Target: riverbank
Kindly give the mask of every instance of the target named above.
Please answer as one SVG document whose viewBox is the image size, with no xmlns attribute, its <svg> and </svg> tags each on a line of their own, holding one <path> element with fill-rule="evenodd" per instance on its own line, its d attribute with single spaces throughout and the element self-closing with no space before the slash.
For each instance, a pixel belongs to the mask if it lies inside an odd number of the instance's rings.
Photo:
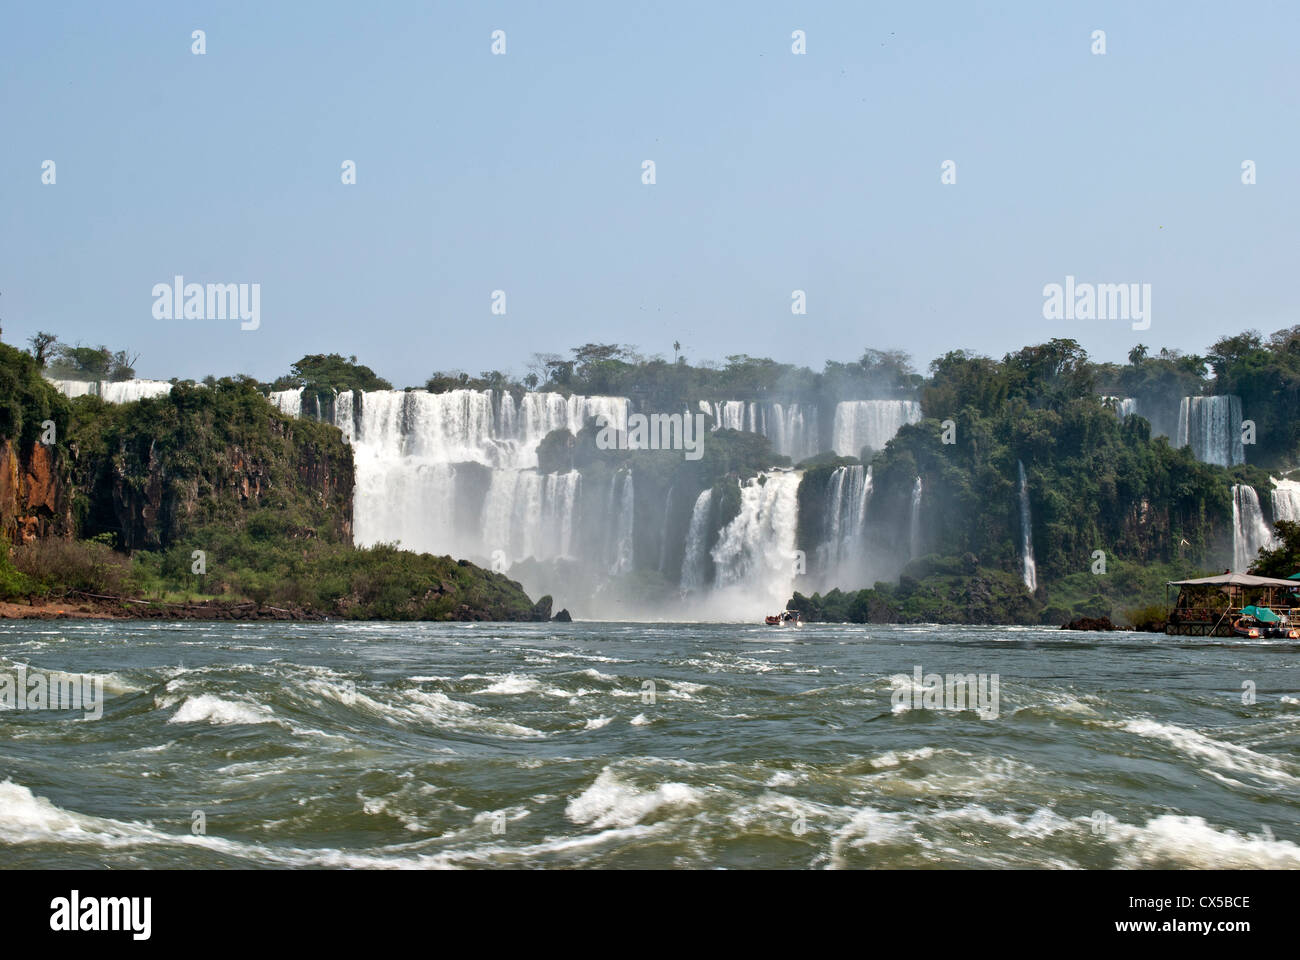
<svg viewBox="0 0 1300 960">
<path fill-rule="evenodd" d="M 138 620 L 159 619 L 175 621 L 209 620 L 220 621 L 267 621 L 284 620 L 317 622 L 329 619 L 319 614 L 299 608 L 287 608 L 249 602 L 226 602 L 210 601 L 183 603 L 159 603 L 87 596 L 56 601 L 49 600 L 32 603 L 0 602 L 0 620 L 94 619 L 111 620 Z"/>
</svg>

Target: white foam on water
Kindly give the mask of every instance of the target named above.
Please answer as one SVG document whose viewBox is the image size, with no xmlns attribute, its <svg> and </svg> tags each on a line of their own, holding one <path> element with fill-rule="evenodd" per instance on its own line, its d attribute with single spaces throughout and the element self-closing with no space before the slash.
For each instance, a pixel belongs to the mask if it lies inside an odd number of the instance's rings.
<svg viewBox="0 0 1300 960">
<path fill-rule="evenodd" d="M 497 680 L 477 693 L 482 694 L 517 695 L 537 692 L 542 689 L 542 684 L 538 679 L 530 676 L 511 673 Z"/>
<path fill-rule="evenodd" d="M 1119 862 L 1126 870 L 1174 863 L 1180 866 L 1205 869 L 1295 869 L 1300 868 L 1300 847 L 1291 842 L 1266 835 L 1261 828 L 1261 835 L 1242 834 L 1230 829 L 1217 829 L 1200 817 L 1165 814 L 1152 819 L 1143 828 L 1120 823 L 1111 825 L 1105 835 L 1123 848 Z"/>
<path fill-rule="evenodd" d="M 806 775 L 797 775 L 787 771 L 777 771 L 765 782 L 765 786 L 771 787 L 788 786 L 798 783 L 802 780 L 806 779 Z"/>
<path fill-rule="evenodd" d="M 305 700 L 314 707 L 322 699 L 334 701 L 350 709 L 375 716 L 392 726 L 405 727 L 429 725 L 515 738 L 538 738 L 546 736 L 542 731 L 486 716 L 478 705 L 456 700 L 438 691 L 424 691 L 417 688 L 384 691 L 382 695 L 396 698 L 391 702 L 379 699 L 380 691 L 372 691 L 375 696 L 354 685 L 323 679 L 313 679 L 299 685 Z"/>
<path fill-rule="evenodd" d="M 629 722 L 630 725 L 639 726 L 645 726 L 651 724 L 653 721 L 645 716 L 644 712 L 633 717 Z"/>
<path fill-rule="evenodd" d="M 917 843 L 926 845 L 915 829 L 915 823 L 904 814 L 895 812 L 884 812 L 869 806 L 857 810 L 846 823 L 832 834 L 830 845 L 830 866 L 834 869 L 844 869 L 847 865 L 845 854 L 851 850 L 858 850 L 880 844 L 905 844 Z"/>
<path fill-rule="evenodd" d="M 588 719 L 583 728 L 585 730 L 594 730 L 603 728 L 612 722 L 612 717 L 599 716 L 599 717 Z"/>
<path fill-rule="evenodd" d="M 185 699 L 180 708 L 167 722 L 172 723 L 206 723 L 218 725 L 275 723 L 277 720 L 272 711 L 262 705 L 224 700 L 210 694 L 204 694 Z"/>
<path fill-rule="evenodd" d="M 1124 721 L 1123 729 L 1147 738 L 1165 741 L 1187 756 L 1204 760 L 1223 769 L 1250 774 L 1282 784 L 1300 786 L 1300 779 L 1291 773 L 1280 759 L 1253 751 L 1243 746 L 1222 742 L 1191 729 L 1147 719 Z"/>
<path fill-rule="evenodd" d="M 1040 807 L 1026 817 L 1019 819 L 1013 814 L 995 813 L 983 805 L 971 804 L 957 809 L 940 811 L 930 814 L 927 819 L 933 822 L 960 821 L 970 822 L 995 828 L 999 833 L 1014 839 L 1028 838 L 1038 840 L 1060 833 L 1074 833 L 1081 829 L 1079 823 L 1068 819 L 1047 808 Z"/>
<path fill-rule="evenodd" d="M 910 750 L 900 751 L 890 750 L 868 761 L 877 769 L 885 769 L 899 766 L 906 762 L 919 759 L 927 759 L 935 755 L 935 748 L 927 746 Z"/>
<path fill-rule="evenodd" d="M 117 695 L 144 691 L 146 687 L 129 680 L 116 672 L 90 673 L 42 667 L 27 661 L 18 661 L 0 656 L 0 672 L 15 674 L 19 666 L 24 667 L 29 677 L 39 674 L 48 678 L 55 676 L 78 679 L 84 687 L 97 681 L 101 682 L 105 693 Z"/>
<path fill-rule="evenodd" d="M 705 796 L 702 792 L 684 783 L 670 782 L 663 783 L 650 790 L 639 788 L 623 780 L 609 767 L 605 767 L 590 786 L 567 804 L 566 815 L 571 821 L 601 829 L 611 827 L 631 827 L 652 814 L 672 810 L 683 810 L 699 804 Z"/>
</svg>

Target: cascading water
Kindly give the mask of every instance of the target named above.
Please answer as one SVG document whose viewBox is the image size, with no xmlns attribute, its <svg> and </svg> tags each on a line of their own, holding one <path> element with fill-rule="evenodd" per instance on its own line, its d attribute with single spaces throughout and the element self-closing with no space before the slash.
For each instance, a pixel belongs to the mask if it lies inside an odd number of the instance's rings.
<svg viewBox="0 0 1300 960">
<path fill-rule="evenodd" d="M 1195 458 L 1202 462 L 1225 466 L 1240 464 L 1245 461 L 1241 436 L 1242 408 L 1239 396 L 1184 397 L 1180 407 L 1175 447 L 1190 446 Z"/>
<path fill-rule="evenodd" d="M 858 464 L 839 467 L 833 471 L 828 485 L 825 536 L 817 551 L 817 566 L 825 582 L 830 583 L 843 579 L 841 567 L 854 567 L 860 564 L 865 546 L 863 540 L 868 503 L 872 489 L 872 468 Z M 844 587 L 853 585 L 845 582 Z"/>
<path fill-rule="evenodd" d="M 666 529 L 659 530 L 660 538 L 659 558 L 657 568 L 662 573 L 666 569 L 668 558 L 668 551 L 669 537 Z M 670 486 L 666 498 L 663 516 L 666 520 L 672 516 L 673 507 L 674 487 Z"/>
<path fill-rule="evenodd" d="M 1113 409 L 1119 418 L 1123 419 L 1129 416 L 1136 415 L 1137 411 L 1137 399 L 1129 397 L 1107 396 L 1102 396 L 1102 400 L 1103 404 Z"/>
<path fill-rule="evenodd" d="M 794 551 L 798 513 L 797 490 L 803 474 L 793 471 L 779 471 L 762 474 L 741 484 L 739 514 L 720 531 L 711 555 L 715 569 L 715 587 L 708 603 L 713 614 L 741 620 L 753 619 L 756 610 L 782 609 L 793 593 L 796 570 Z"/>
<path fill-rule="evenodd" d="M 611 479 L 610 501 L 611 505 L 610 515 L 615 519 L 612 534 L 613 553 L 610 569 L 611 574 L 617 575 L 628 572 L 633 569 L 634 552 L 634 494 L 633 475 L 631 471 L 618 471 Z"/>
<path fill-rule="evenodd" d="M 532 557 L 539 560 L 571 557 L 574 544 L 574 525 L 575 509 L 581 486 L 581 475 L 576 471 L 543 475 L 531 470 L 502 470 L 493 472 L 482 512 L 482 543 L 503 551 L 512 563 Z"/>
<path fill-rule="evenodd" d="M 921 547 L 921 508 L 924 491 L 924 481 L 919 475 L 914 484 L 911 498 L 909 524 L 909 556 L 914 558 L 920 555 Z"/>
<path fill-rule="evenodd" d="M 615 397 L 567 397 L 552 393 L 526 394 L 517 406 L 512 395 L 462 389 L 443 393 L 385 390 L 362 393 L 342 392 L 334 398 L 333 421 L 354 448 L 356 487 L 354 495 L 354 538 L 360 546 L 392 541 L 412 550 L 447 553 L 485 562 L 501 554 L 512 560 L 569 557 L 576 551 L 576 513 L 582 487 L 577 472 L 543 475 L 537 473 L 536 445 L 553 429 L 580 430 L 588 418 L 604 414 L 616 428 L 626 429 L 627 400 Z M 285 413 L 302 414 L 301 391 L 278 391 L 270 399 Z"/>
<path fill-rule="evenodd" d="M 271 391 L 268 395 L 268 399 L 280 412 L 292 417 L 297 418 L 302 415 L 302 389 L 297 389 L 280 391 Z"/>
<path fill-rule="evenodd" d="M 893 400 L 842 401 L 835 406 L 832 434 L 832 448 L 839 456 L 858 457 L 865 446 L 880 451 L 903 425 L 918 422 L 921 418 L 921 405 L 914 401 Z"/>
<path fill-rule="evenodd" d="M 701 492 L 695 501 L 686 540 L 680 582 L 680 587 L 683 594 L 699 593 L 707 587 L 711 561 L 709 554 L 708 533 L 708 520 L 712 504 L 713 490 L 709 488 Z"/>
<path fill-rule="evenodd" d="M 1021 532 L 1022 577 L 1027 589 L 1032 593 L 1036 591 L 1036 564 L 1034 558 L 1032 538 L 1032 527 L 1028 486 L 1026 475 L 1022 461 L 1018 461 L 1019 485 L 1019 505 Z"/>
<path fill-rule="evenodd" d="M 91 381 L 46 379 L 60 393 L 70 398 L 88 395 L 94 395 L 109 403 L 126 403 L 165 395 L 170 393 L 172 386 L 171 382 L 151 380 Z"/>
<path fill-rule="evenodd" d="M 1233 485 L 1233 571 L 1245 573 L 1255 560 L 1261 548 L 1274 548 L 1276 542 L 1268 524 L 1265 520 L 1258 496 L 1254 488 L 1246 485 Z"/>
<path fill-rule="evenodd" d="M 767 435 L 775 454 L 789 457 L 796 463 L 820 453 L 817 408 L 813 406 L 797 403 L 760 403 L 752 401 L 729 401 L 721 402 L 699 401 L 700 410 L 713 419 L 713 429 L 730 429 Z"/>
<path fill-rule="evenodd" d="M 588 615 L 655 615 L 662 605 L 637 610 L 635 597 L 614 588 L 620 578 L 646 564 L 646 573 L 681 570 L 681 589 L 691 596 L 691 616 L 752 619 L 758 610 L 782 606 L 792 593 L 800 473 L 778 470 L 741 486 L 739 514 L 718 532 L 711 489 L 698 495 L 688 528 L 669 539 L 666 525 L 679 491 L 666 497 L 665 516 L 639 519 L 634 472 L 624 467 L 608 473 L 538 473 L 537 444 L 553 429 L 580 431 L 589 417 L 604 415 L 617 429 L 626 430 L 630 402 L 618 397 L 565 397 L 559 394 L 500 395 L 489 391 L 456 390 L 441 394 L 390 390 L 339 394 L 319 408 L 353 447 L 356 479 L 353 519 L 354 541 L 361 546 L 395 542 L 407 549 L 452 555 L 495 567 L 500 561 L 535 597 L 549 592 Z M 759 431 L 776 425 L 775 408 L 744 404 L 719 412 Z M 270 399 L 281 410 L 301 416 L 315 410 L 292 391 L 278 391 Z M 855 481 L 846 471 L 844 496 L 858 504 L 849 529 L 858 528 L 866 483 Z M 781 408 L 783 425 L 796 412 Z"/>
<path fill-rule="evenodd" d="M 768 429 L 766 433 L 776 454 L 790 457 L 796 463 L 820 453 L 817 408 L 796 403 L 787 404 L 773 403 L 767 418 Z"/>
<path fill-rule="evenodd" d="M 1286 521 L 1295 522 L 1300 521 L 1300 481 L 1274 478 L 1270 477 L 1273 487 L 1271 494 L 1274 521 Z"/>
</svg>

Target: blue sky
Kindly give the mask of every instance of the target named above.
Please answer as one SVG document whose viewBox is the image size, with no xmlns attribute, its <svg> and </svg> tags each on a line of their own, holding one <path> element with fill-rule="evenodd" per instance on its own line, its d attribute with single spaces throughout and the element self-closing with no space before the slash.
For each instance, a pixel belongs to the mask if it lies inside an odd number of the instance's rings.
<svg viewBox="0 0 1300 960">
<path fill-rule="evenodd" d="M 1098 359 L 1121 360 L 1136 341 L 1200 351 L 1223 333 L 1300 324 L 1294 293 L 1300 184 L 1300 4 L 1093 3 L 1075 4 L 657 3 L 128 3 L 6 6 L 0 14 L 0 313 L 6 342 L 23 342 L 34 330 L 140 352 L 139 375 L 163 378 L 244 372 L 269 380 L 306 352 L 354 354 L 399 385 L 422 383 L 434 369 L 522 371 L 531 353 L 613 340 L 671 357 L 674 339 L 694 361 L 744 352 L 812 365 L 858 357 L 865 347 L 909 350 L 919 366 L 957 346 L 995 355 L 1054 336 L 1075 337 Z M 1126 321 L 1044 321 L 1042 288 L 1071 274 L 1081 281 L 1152 284 L 1152 329 L 1137 334 Z M 155 320 L 151 288 L 179 273 L 189 281 L 261 283 L 261 329 L 215 320 Z M 808 315 L 790 314 L 793 289 L 807 291 Z M 791 54 L 792 30 L 807 31 L 807 55 Z M 191 30 L 206 30 L 206 55 L 191 54 Z M 506 31 L 507 55 L 491 55 L 491 32 Z M 489 312 L 494 289 L 507 292 L 506 316 Z M 357 185 L 340 183 L 342 161 L 356 161 Z M 940 184 L 942 161 L 957 163 L 957 184 Z M 41 184 L 41 163 L 57 162 L 57 184 Z M 1091 54 L 1094 29 L 1106 30 L 1107 54 Z M 1245 159 L 1256 161 L 1258 183 L 1240 183 Z M 657 183 L 641 184 L 644 159 L 655 160 Z"/>
</svg>

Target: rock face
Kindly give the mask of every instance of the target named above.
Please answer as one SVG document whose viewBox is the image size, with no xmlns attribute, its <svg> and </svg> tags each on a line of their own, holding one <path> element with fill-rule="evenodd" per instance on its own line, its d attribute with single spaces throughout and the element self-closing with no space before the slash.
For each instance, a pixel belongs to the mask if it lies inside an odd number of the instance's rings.
<svg viewBox="0 0 1300 960">
<path fill-rule="evenodd" d="M 562 622 L 567 623 L 572 622 L 572 618 L 567 608 L 565 609 L 561 609 L 553 618 L 553 622 Z"/>
<path fill-rule="evenodd" d="M 553 598 L 548 594 L 540 598 L 534 605 L 529 619 L 534 621 L 543 622 L 550 620 L 553 602 Z"/>
<path fill-rule="evenodd" d="M 1107 616 L 1097 618 L 1079 617 L 1060 627 L 1064 629 L 1086 631 L 1113 631 L 1118 629 Z"/>
<path fill-rule="evenodd" d="M 15 545 L 46 537 L 71 537 L 74 527 L 69 484 L 65 465 L 57 447 L 46 446 L 38 442 L 21 446 L 18 441 L 7 439 L 0 442 L 0 535 L 5 542 Z"/>
</svg>

